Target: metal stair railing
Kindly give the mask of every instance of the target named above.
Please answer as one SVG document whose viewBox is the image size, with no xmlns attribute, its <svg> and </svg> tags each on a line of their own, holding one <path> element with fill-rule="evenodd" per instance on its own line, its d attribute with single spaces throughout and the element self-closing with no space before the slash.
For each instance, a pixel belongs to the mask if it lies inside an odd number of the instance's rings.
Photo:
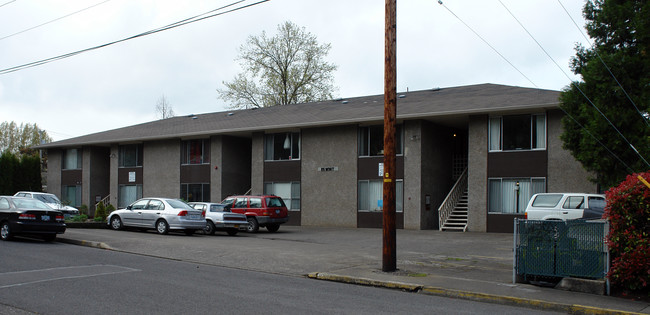
<svg viewBox="0 0 650 315">
<path fill-rule="evenodd" d="M 463 172 L 452 188 L 448 195 L 442 203 L 438 210 L 439 216 L 439 230 L 442 232 L 443 226 L 449 217 L 467 187 L 468 178 L 467 173 L 468 169 L 466 167 Z"/>
</svg>

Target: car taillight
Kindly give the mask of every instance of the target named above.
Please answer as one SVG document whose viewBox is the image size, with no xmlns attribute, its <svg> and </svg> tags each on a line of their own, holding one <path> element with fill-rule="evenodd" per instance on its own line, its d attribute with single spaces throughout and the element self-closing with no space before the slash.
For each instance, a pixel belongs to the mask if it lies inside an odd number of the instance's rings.
<svg viewBox="0 0 650 315">
<path fill-rule="evenodd" d="M 24 213 L 19 215 L 19 220 L 35 220 L 36 218 L 37 217 L 33 214 L 28 214 Z"/>
<path fill-rule="evenodd" d="M 524 219 L 528 220 L 526 219 L 528 219 L 528 214 L 529 213 L 525 212 Z"/>
<path fill-rule="evenodd" d="M 206 212 L 207 211 L 203 210 L 201 215 L 203 216 L 201 217 L 205 217 L 206 216 Z"/>
<path fill-rule="evenodd" d="M 61 222 L 65 221 L 65 217 L 62 215 L 57 215 L 55 218 L 56 221 L 61 221 Z"/>
<path fill-rule="evenodd" d="M 270 215 L 269 212 L 265 211 L 263 211 L 262 214 L 264 216 L 269 216 Z"/>
<path fill-rule="evenodd" d="M 185 216 L 189 213 L 188 212 L 187 210 L 183 210 L 179 212 L 178 215 L 179 216 Z"/>
</svg>

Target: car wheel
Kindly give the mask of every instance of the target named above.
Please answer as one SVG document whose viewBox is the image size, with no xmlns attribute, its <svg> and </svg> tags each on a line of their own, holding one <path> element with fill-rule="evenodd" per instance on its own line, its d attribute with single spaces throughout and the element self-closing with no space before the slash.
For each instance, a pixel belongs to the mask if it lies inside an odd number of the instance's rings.
<svg viewBox="0 0 650 315">
<path fill-rule="evenodd" d="M 55 234 L 47 234 L 43 236 L 43 240 L 47 242 L 52 242 L 56 239 L 57 235 Z"/>
<path fill-rule="evenodd" d="M 169 226 L 167 222 L 164 220 L 162 219 L 156 222 L 156 229 L 158 233 L 164 235 L 164 234 L 168 234 L 169 230 Z"/>
<path fill-rule="evenodd" d="M 13 234 L 12 233 L 8 222 L 3 222 L 0 226 L 0 237 L 3 241 L 7 241 L 12 239 L 13 238 Z"/>
<path fill-rule="evenodd" d="M 280 225 L 278 224 L 268 224 L 266 227 L 268 231 L 269 232 L 273 233 L 278 231 L 280 227 Z"/>
<path fill-rule="evenodd" d="M 230 236 L 235 236 L 238 232 L 238 230 L 236 229 L 229 229 L 228 231 L 227 229 L 227 234 Z"/>
<path fill-rule="evenodd" d="M 122 222 L 120 217 L 116 215 L 112 217 L 110 221 L 110 227 L 114 230 L 118 230 L 122 229 Z"/>
<path fill-rule="evenodd" d="M 193 229 L 185 229 L 184 231 L 185 235 L 190 236 L 194 234 L 195 232 L 195 230 Z"/>
<path fill-rule="evenodd" d="M 207 221 L 206 225 L 203 230 L 206 235 L 214 235 L 215 231 L 215 227 L 213 223 L 211 221 Z"/>
<path fill-rule="evenodd" d="M 255 233 L 258 232 L 259 228 L 259 225 L 256 219 L 257 218 L 251 217 L 247 219 L 248 223 L 247 231 L 251 233 Z"/>
</svg>

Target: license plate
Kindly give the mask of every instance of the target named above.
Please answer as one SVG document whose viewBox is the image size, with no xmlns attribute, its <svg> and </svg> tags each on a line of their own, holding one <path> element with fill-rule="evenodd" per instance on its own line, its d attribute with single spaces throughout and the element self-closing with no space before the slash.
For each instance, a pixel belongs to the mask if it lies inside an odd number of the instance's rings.
<svg viewBox="0 0 650 315">
<path fill-rule="evenodd" d="M 50 216 L 48 215 L 42 215 L 41 218 L 42 221 L 48 221 L 50 220 Z"/>
<path fill-rule="evenodd" d="M 199 215 L 190 215 L 190 219 L 199 219 L 202 217 Z"/>
<path fill-rule="evenodd" d="M 235 224 L 234 227 L 235 228 L 239 228 L 239 224 Z"/>
</svg>

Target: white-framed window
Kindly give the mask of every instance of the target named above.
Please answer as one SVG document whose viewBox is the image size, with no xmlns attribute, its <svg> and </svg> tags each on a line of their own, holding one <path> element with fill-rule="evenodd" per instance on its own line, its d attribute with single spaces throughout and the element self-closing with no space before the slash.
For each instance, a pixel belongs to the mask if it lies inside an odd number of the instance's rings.
<svg viewBox="0 0 650 315">
<path fill-rule="evenodd" d="M 535 114 L 533 115 L 519 115 L 497 116 L 490 117 L 489 122 L 489 151 L 542 150 L 546 148 L 546 116 L 543 114 Z"/>
<path fill-rule="evenodd" d="M 133 144 L 131 145 L 119 145 L 119 162 L 118 167 L 138 167 L 142 166 L 143 158 L 143 144 Z"/>
<path fill-rule="evenodd" d="M 185 165 L 192 164 L 210 164 L 209 145 L 209 140 L 203 139 L 197 139 L 195 140 L 187 140 L 181 142 L 181 164 Z"/>
<path fill-rule="evenodd" d="M 383 144 L 384 138 L 383 125 L 377 125 L 375 126 L 359 127 L 358 148 L 360 157 L 383 156 L 384 152 Z M 402 125 L 396 125 L 395 146 L 396 154 L 399 155 L 403 154 L 403 130 Z"/>
<path fill-rule="evenodd" d="M 142 198 L 142 185 L 119 185 L 118 190 L 118 208 L 124 208 L 137 200 Z"/>
<path fill-rule="evenodd" d="M 360 180 L 358 183 L 358 211 L 382 211 L 383 207 L 383 180 Z M 395 194 L 396 202 L 396 212 L 403 212 L 403 179 L 397 179 L 396 182 Z"/>
<path fill-rule="evenodd" d="M 65 186 L 62 186 L 61 200 L 64 204 L 72 206 L 77 207 L 81 206 L 81 199 L 82 189 L 80 185 L 69 185 Z"/>
<path fill-rule="evenodd" d="M 524 213 L 527 205 L 530 199 L 534 194 L 546 192 L 546 179 L 543 177 L 535 177 L 531 178 L 488 178 L 488 211 L 495 213 L 520 214 Z"/>
<path fill-rule="evenodd" d="M 210 183 L 182 183 L 181 186 L 181 194 L 180 198 L 188 202 L 210 202 Z"/>
<path fill-rule="evenodd" d="M 300 160 L 300 142 L 301 140 L 300 133 L 296 132 L 287 132 L 285 133 L 265 134 L 264 157 L 265 161 L 292 160 Z"/>
<path fill-rule="evenodd" d="M 299 211 L 301 206 L 300 197 L 300 182 L 295 181 L 293 182 L 268 182 L 264 183 L 264 195 L 275 195 L 282 198 L 289 211 Z"/>
<path fill-rule="evenodd" d="M 63 151 L 62 164 L 62 169 L 66 170 L 81 169 L 82 167 L 82 149 L 68 149 Z"/>
</svg>

